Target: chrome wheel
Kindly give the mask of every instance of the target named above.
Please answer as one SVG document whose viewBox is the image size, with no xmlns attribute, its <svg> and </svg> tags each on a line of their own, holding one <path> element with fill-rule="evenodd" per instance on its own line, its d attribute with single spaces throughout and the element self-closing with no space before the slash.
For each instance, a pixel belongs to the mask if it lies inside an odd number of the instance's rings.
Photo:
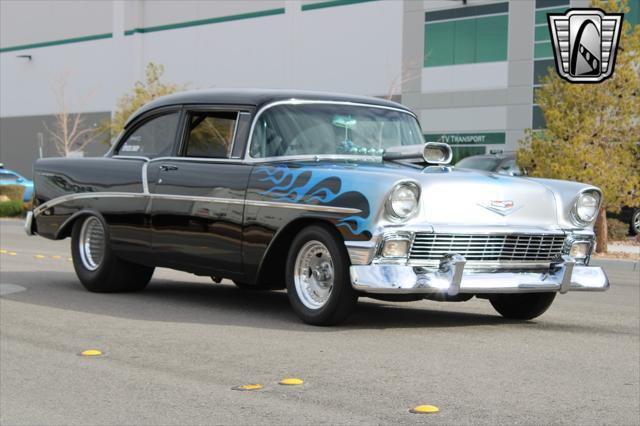
<svg viewBox="0 0 640 426">
<path fill-rule="evenodd" d="M 300 300 L 307 308 L 316 310 L 322 308 L 327 302 L 331 294 L 334 282 L 334 267 L 332 258 L 330 253 L 326 246 L 320 242 L 315 240 L 311 240 L 304 244 L 297 255 L 294 268 L 294 277 L 295 289 Z"/>
<path fill-rule="evenodd" d="M 637 210 L 634 214 L 633 216 L 632 223 L 633 228 L 636 234 L 640 234 L 640 210 Z"/>
<path fill-rule="evenodd" d="M 103 224 L 98 218 L 91 216 L 86 219 L 82 225 L 79 241 L 79 253 L 83 265 L 87 270 L 94 271 L 99 268 L 104 258 L 105 250 L 105 230 Z"/>
</svg>

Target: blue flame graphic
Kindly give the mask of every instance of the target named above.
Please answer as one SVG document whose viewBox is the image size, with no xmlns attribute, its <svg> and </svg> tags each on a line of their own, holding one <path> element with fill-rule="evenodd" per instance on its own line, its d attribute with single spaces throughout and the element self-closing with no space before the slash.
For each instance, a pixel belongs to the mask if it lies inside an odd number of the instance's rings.
<svg viewBox="0 0 640 426">
<path fill-rule="evenodd" d="M 285 165 L 278 165 L 274 167 L 262 166 L 256 169 L 256 174 L 264 174 L 264 177 L 257 179 L 262 182 L 269 182 L 274 185 L 260 194 L 264 196 L 269 196 L 278 201 L 301 202 L 306 204 L 313 203 L 329 203 L 345 191 L 342 188 L 342 179 L 339 179 L 340 184 L 336 193 L 329 187 L 321 187 L 309 195 L 310 190 L 329 177 L 315 174 L 310 169 L 303 167 L 294 169 L 290 169 Z M 360 234 L 367 229 L 368 221 L 368 217 L 353 215 L 341 219 L 337 226 L 346 228 L 354 234 Z M 296 186 L 297 179 L 306 173 L 310 176 L 304 185 Z"/>
<path fill-rule="evenodd" d="M 366 218 L 358 216 L 350 216 L 345 218 L 341 219 L 337 226 L 340 227 L 344 227 L 354 234 L 360 234 L 366 230 L 367 222 Z M 355 227 L 350 223 L 348 222 L 355 222 Z"/>
</svg>

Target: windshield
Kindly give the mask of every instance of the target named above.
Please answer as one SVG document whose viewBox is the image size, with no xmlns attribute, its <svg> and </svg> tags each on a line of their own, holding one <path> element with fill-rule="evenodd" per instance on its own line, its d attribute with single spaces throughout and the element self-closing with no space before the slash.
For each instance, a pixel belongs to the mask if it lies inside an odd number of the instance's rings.
<svg viewBox="0 0 640 426">
<path fill-rule="evenodd" d="M 410 114 L 399 111 L 373 107 L 335 104 L 298 104 L 296 105 L 278 105 L 268 109 L 260 116 L 254 128 L 250 149 L 250 157 L 257 158 L 308 155 L 354 155 L 381 156 L 387 148 L 405 145 L 424 144 L 418 121 Z"/>
<path fill-rule="evenodd" d="M 494 171 L 500 162 L 501 160 L 496 158 L 482 157 L 468 157 L 456 163 L 456 167 L 480 170 L 490 171 Z"/>
</svg>

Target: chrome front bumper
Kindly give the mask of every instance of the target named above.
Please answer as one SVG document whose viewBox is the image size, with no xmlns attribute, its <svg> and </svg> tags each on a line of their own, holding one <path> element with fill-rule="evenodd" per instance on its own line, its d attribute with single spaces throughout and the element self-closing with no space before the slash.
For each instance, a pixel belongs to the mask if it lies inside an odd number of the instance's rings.
<svg viewBox="0 0 640 426">
<path fill-rule="evenodd" d="M 557 292 L 564 293 L 568 291 L 606 291 L 609 287 L 609 281 L 602 268 L 576 264 L 574 259 L 568 256 L 563 256 L 563 261 L 547 271 L 491 271 L 465 270 L 466 259 L 459 255 L 454 254 L 443 257 L 438 269 L 428 269 L 406 265 L 383 264 L 355 265 L 350 267 L 351 280 L 354 288 L 365 293 L 400 294 L 409 294 L 422 293 L 426 294 L 441 293 L 454 296 L 460 293 L 472 294 L 501 293 Z"/>
</svg>

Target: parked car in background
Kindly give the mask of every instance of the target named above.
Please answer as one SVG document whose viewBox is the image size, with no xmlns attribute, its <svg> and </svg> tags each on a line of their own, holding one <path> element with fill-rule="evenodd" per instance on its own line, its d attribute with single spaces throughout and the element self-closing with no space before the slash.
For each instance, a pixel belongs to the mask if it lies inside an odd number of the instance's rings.
<svg viewBox="0 0 640 426">
<path fill-rule="evenodd" d="M 455 167 L 462 168 L 480 170 L 493 172 L 506 175 L 515 176 L 522 176 L 527 174 L 517 165 L 515 154 L 514 152 L 505 153 L 499 151 L 483 155 L 469 156 L 457 162 Z"/>
<path fill-rule="evenodd" d="M 617 219 L 629 225 L 629 230 L 631 235 L 640 235 L 640 208 L 628 207 L 623 207 L 619 213 L 608 213 L 607 216 Z"/>
<path fill-rule="evenodd" d="M 489 171 L 496 173 L 514 176 L 525 176 L 527 172 L 523 170 L 517 165 L 515 152 L 509 152 L 505 153 L 499 151 L 484 155 L 469 156 L 457 162 L 455 167 L 462 168 Z M 624 207 L 618 214 L 607 213 L 608 217 L 617 219 L 629 225 L 629 231 L 631 235 L 636 235 L 640 234 L 640 208 L 636 207 Z"/>
<path fill-rule="evenodd" d="M 149 283 L 155 267 L 168 267 L 211 277 L 216 282 L 229 278 L 241 288 L 286 288 L 292 308 L 306 323 L 322 325 L 339 323 L 354 309 L 359 296 L 396 301 L 421 300 L 462 302 L 475 297 L 487 299 L 503 317 L 526 320 L 544 313 L 558 294 L 570 291 L 605 291 L 610 285 L 602 268 L 588 265 L 594 240 L 593 226 L 602 195 L 598 188 L 580 183 L 545 179 L 527 179 L 448 167 L 453 152 L 446 143 L 425 142 L 416 114 L 399 104 L 381 99 L 311 92 L 255 90 L 209 90 L 171 95 L 152 101 L 132 116 L 112 150 L 102 158 L 51 158 L 38 160 L 34 167 L 36 193 L 33 211 L 27 215 L 26 232 L 51 239 L 71 238 L 72 261 L 80 281 L 91 292 L 139 291 Z"/>
<path fill-rule="evenodd" d="M 5 169 L 3 164 L 0 164 L 0 185 L 16 185 L 24 187 L 23 201 L 27 202 L 31 200 L 33 196 L 33 182 L 14 171 L 7 169 Z"/>
</svg>

